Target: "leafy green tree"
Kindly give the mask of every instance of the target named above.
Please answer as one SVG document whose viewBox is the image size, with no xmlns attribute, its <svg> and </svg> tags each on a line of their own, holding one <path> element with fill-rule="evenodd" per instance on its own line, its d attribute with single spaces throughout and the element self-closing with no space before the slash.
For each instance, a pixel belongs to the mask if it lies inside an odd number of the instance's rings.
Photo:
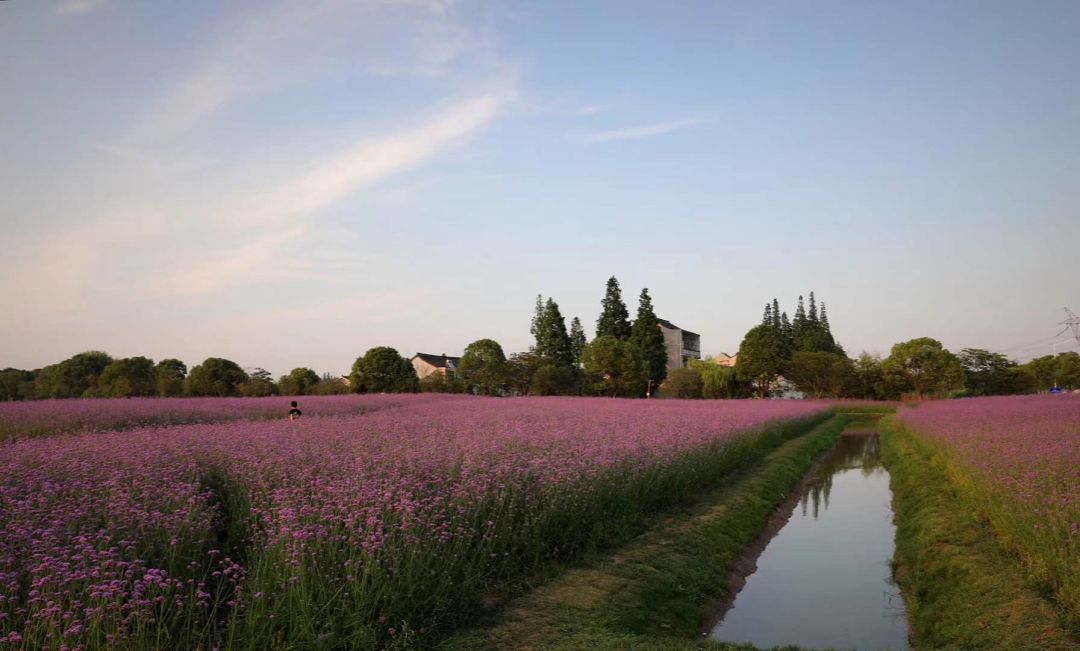
<svg viewBox="0 0 1080 651">
<path fill-rule="evenodd" d="M 512 354 L 507 361 L 506 369 L 507 373 L 506 379 L 508 391 L 513 395 L 523 396 L 531 394 L 531 387 L 533 379 L 544 360 L 534 350 Z"/>
<path fill-rule="evenodd" d="M 888 397 L 884 380 L 883 363 L 880 356 L 863 351 L 853 363 L 853 374 L 849 389 L 849 396 L 869 400 L 882 400 Z"/>
<path fill-rule="evenodd" d="M 1032 387 L 1029 377 L 1022 373 L 1018 364 L 1001 354 L 982 349 L 965 348 L 957 355 L 964 369 L 966 391 L 968 395 L 977 396 L 1008 395 L 1027 392 Z"/>
<path fill-rule="evenodd" d="M 32 399 L 33 397 L 32 393 L 33 381 L 34 376 L 32 372 L 8 367 L 0 371 L 0 401 L 10 401 Z M 28 396 L 26 389 L 31 388 L 31 390 Z"/>
<path fill-rule="evenodd" d="M 255 368 L 251 372 L 247 381 L 242 384 L 240 389 L 243 396 L 248 397 L 265 397 L 279 394 L 278 386 L 273 382 L 272 375 L 264 369 L 260 368 Z"/>
<path fill-rule="evenodd" d="M 889 356 L 883 363 L 883 373 L 887 385 L 894 392 L 912 394 L 917 397 L 934 395 L 943 396 L 963 388 L 964 378 L 963 366 L 958 358 L 942 346 L 939 341 L 925 337 L 914 339 L 894 345 Z"/>
<path fill-rule="evenodd" d="M 704 380 L 700 372 L 694 368 L 679 368 L 673 370 L 670 375 L 663 384 L 662 393 L 666 396 L 682 399 L 699 399 L 703 397 Z"/>
<path fill-rule="evenodd" d="M 571 322 L 570 333 L 569 333 L 572 352 L 575 364 L 581 364 L 582 354 L 587 343 L 587 339 L 581 322 L 578 317 L 574 317 Z"/>
<path fill-rule="evenodd" d="M 639 397 L 645 395 L 648 380 L 645 371 L 645 367 L 635 346 L 630 342 L 622 341 L 611 335 L 605 335 L 596 338 L 586 346 L 583 354 L 584 388 L 586 394 L 605 396 Z"/>
<path fill-rule="evenodd" d="M 140 356 L 115 360 L 103 371 L 98 382 L 99 388 L 98 393 L 105 397 L 148 397 L 157 394 L 157 379 L 153 361 L 145 357 Z"/>
<path fill-rule="evenodd" d="M 461 379 L 465 385 L 471 392 L 483 395 L 497 396 L 504 392 L 507 379 L 507 364 L 505 355 L 499 343 L 491 339 L 480 339 L 469 344 L 465 349 L 458 367 Z"/>
<path fill-rule="evenodd" d="M 663 333 L 660 329 L 647 288 L 640 293 L 637 317 L 632 327 L 630 341 L 642 363 L 647 382 L 651 382 L 653 387 L 659 386 L 664 380 L 667 375 L 667 353 Z"/>
<path fill-rule="evenodd" d="M 86 351 L 54 365 L 43 368 L 37 375 L 35 393 L 39 398 L 69 398 L 95 395 L 100 375 L 113 360 L 108 354 L 100 351 Z"/>
<path fill-rule="evenodd" d="M 187 368 L 183 361 L 173 358 L 167 358 L 158 362 L 155 367 L 156 392 L 159 397 L 172 397 L 182 395 L 184 391 L 184 380 L 187 374 Z"/>
<path fill-rule="evenodd" d="M 248 376 L 239 365 L 228 359 L 211 357 L 193 368 L 186 380 L 186 393 L 195 396 L 215 396 L 219 397 L 239 395 L 241 385 L 248 381 Z"/>
<path fill-rule="evenodd" d="M 351 392 L 348 381 L 341 377 L 333 376 L 325 372 L 319 380 L 310 390 L 310 395 L 343 395 Z"/>
<path fill-rule="evenodd" d="M 574 364 L 572 345 L 566 328 L 565 321 L 557 305 L 552 298 L 548 298 L 544 304 L 542 311 L 535 328 L 536 344 L 534 349 L 540 356 L 558 366 L 570 366 Z"/>
<path fill-rule="evenodd" d="M 751 329 L 744 337 L 737 356 L 736 368 L 742 377 L 753 383 L 755 390 L 760 397 L 767 397 L 770 389 L 781 371 L 785 361 L 783 343 L 775 328 L 771 325 L 762 324 Z"/>
<path fill-rule="evenodd" d="M 370 349 L 353 364 L 350 380 L 354 391 L 360 393 L 402 393 L 418 391 L 418 378 L 412 364 L 393 348 L 384 346 Z"/>
<path fill-rule="evenodd" d="M 631 325 L 629 321 L 629 314 L 625 304 L 622 299 L 620 285 L 613 275 L 607 282 L 605 296 L 602 301 L 601 313 L 597 322 L 596 337 L 611 336 L 621 340 L 627 340 L 631 335 Z"/>
<path fill-rule="evenodd" d="M 544 396 L 559 395 L 574 395 L 578 393 L 579 377 L 575 370 L 569 366 L 556 364 L 548 360 L 542 360 L 531 378 L 529 391 L 530 395 Z"/>
<path fill-rule="evenodd" d="M 814 398 L 831 397 L 840 397 L 851 383 L 855 372 L 853 362 L 845 356 L 824 352 L 796 352 L 790 361 L 785 364 L 783 370 L 784 377 L 793 383 L 798 390 Z"/>
<path fill-rule="evenodd" d="M 1022 367 L 1022 371 L 1029 378 L 1029 385 L 1036 391 L 1044 392 L 1056 386 L 1068 390 L 1080 389 L 1080 354 L 1071 351 L 1052 355 L 1047 355 L 1033 359 Z"/>
<path fill-rule="evenodd" d="M 702 397 L 709 399 L 729 399 L 749 397 L 753 392 L 753 388 L 750 382 L 740 378 L 735 367 L 722 365 L 711 359 L 699 360 L 691 359 L 689 367 L 698 372 L 702 379 Z"/>
<path fill-rule="evenodd" d="M 293 369 L 286 375 L 280 376 L 278 383 L 278 389 L 282 395 L 307 395 L 311 393 L 316 385 L 320 382 L 320 377 L 314 370 L 304 367 L 298 367 Z"/>
</svg>

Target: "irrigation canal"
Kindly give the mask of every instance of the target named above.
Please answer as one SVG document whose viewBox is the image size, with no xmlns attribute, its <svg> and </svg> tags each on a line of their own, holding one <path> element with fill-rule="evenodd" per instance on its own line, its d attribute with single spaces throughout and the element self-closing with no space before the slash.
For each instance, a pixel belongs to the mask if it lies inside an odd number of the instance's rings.
<svg viewBox="0 0 1080 651">
<path fill-rule="evenodd" d="M 719 621 L 706 627 L 706 633 L 719 640 L 750 643 L 761 648 L 794 644 L 801 647 L 870 650 L 908 650 L 906 617 L 899 591 L 891 579 L 890 562 L 893 556 L 895 528 L 892 522 L 890 478 L 881 461 L 879 439 L 874 431 L 848 430 L 802 483 L 799 498 L 779 532 L 767 543 L 746 583 L 725 612 L 716 612 Z"/>
</svg>

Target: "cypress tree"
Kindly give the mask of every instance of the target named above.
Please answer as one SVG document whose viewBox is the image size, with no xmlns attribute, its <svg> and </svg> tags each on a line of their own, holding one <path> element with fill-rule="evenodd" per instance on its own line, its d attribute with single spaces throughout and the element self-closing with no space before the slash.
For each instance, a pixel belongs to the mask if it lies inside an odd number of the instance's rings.
<svg viewBox="0 0 1080 651">
<path fill-rule="evenodd" d="M 637 317 L 633 324 L 630 342 L 637 350 L 647 376 L 656 385 L 663 381 L 666 376 L 667 354 L 663 334 L 659 327 L 650 296 L 646 287 L 640 294 Z"/>
<path fill-rule="evenodd" d="M 807 324 L 807 319 L 802 294 L 798 298 L 797 307 L 793 321 L 792 328 L 793 339 L 797 341 L 801 338 Z"/>
<path fill-rule="evenodd" d="M 818 313 L 815 301 L 815 296 L 812 290 L 809 295 L 809 305 L 808 322 L 816 326 L 819 324 L 819 320 Z"/>
<path fill-rule="evenodd" d="M 579 318 L 575 316 L 571 321 L 570 334 L 571 349 L 575 363 L 580 364 L 582 360 L 582 355 L 587 342 L 586 336 L 581 322 Z"/>
<path fill-rule="evenodd" d="M 783 312 L 781 316 L 781 325 L 780 330 L 785 356 L 789 358 L 794 352 L 795 348 L 795 342 L 792 324 L 786 312 Z"/>
<path fill-rule="evenodd" d="M 544 315 L 544 303 L 542 295 L 537 294 L 533 317 L 531 322 L 530 333 L 534 336 L 535 344 L 531 349 L 538 352 L 541 345 L 541 325 Z"/>
<path fill-rule="evenodd" d="M 770 303 L 766 303 L 763 315 L 762 321 L 762 325 L 770 325 L 773 319 L 772 312 L 772 306 Z"/>
<path fill-rule="evenodd" d="M 613 275 L 607 282 L 605 296 L 602 302 L 601 314 L 597 322 L 596 337 L 613 336 L 620 340 L 626 340 L 630 337 L 631 329 L 628 311 L 621 297 L 621 291 L 617 280 Z"/>
<path fill-rule="evenodd" d="M 781 319 L 781 314 L 778 301 L 774 296 L 771 307 L 771 325 L 777 330 L 778 334 L 782 334 L 781 331 L 782 326 Z"/>
<path fill-rule="evenodd" d="M 549 297 L 544 305 L 543 313 L 538 327 L 539 333 L 536 352 L 547 359 L 559 366 L 572 366 L 574 362 L 572 346 L 570 338 L 566 328 L 565 321 L 557 304 Z"/>
</svg>

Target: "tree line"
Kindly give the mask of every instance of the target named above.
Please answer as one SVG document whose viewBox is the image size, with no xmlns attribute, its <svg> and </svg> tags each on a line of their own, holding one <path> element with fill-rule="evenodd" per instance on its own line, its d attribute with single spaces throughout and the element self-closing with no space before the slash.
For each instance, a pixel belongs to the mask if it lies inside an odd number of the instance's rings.
<svg viewBox="0 0 1080 651">
<path fill-rule="evenodd" d="M 499 342 L 485 337 L 467 345 L 454 374 L 434 373 L 420 380 L 409 360 L 390 347 L 377 346 L 356 359 L 347 378 L 318 373 L 302 366 L 275 380 L 264 368 L 244 369 L 229 359 L 211 357 L 189 370 L 179 359 L 167 358 L 156 363 L 145 357 L 114 358 L 101 351 L 85 351 L 61 362 L 34 370 L 7 368 L 0 371 L 0 400 L 26 400 L 50 398 L 305 395 L 421 391 L 490 395 L 579 395 L 627 397 L 665 396 L 683 398 L 724 398 L 765 397 L 789 387 L 815 398 L 897 399 L 905 395 L 953 397 L 1033 393 L 1060 387 L 1067 390 L 1080 389 L 1080 354 L 1069 352 L 1040 357 L 1021 365 L 999 353 L 968 347 L 953 355 L 939 341 L 924 337 L 896 344 L 886 358 L 864 352 L 852 360 L 833 336 L 824 301 L 819 304 L 812 291 L 806 301 L 799 295 L 793 317 L 781 310 L 777 298 L 766 304 L 761 322 L 745 333 L 734 367 L 705 358 L 668 373 L 665 341 L 647 287 L 640 291 L 636 316 L 631 320 L 618 280 L 613 276 L 607 281 L 593 339 L 589 342 L 580 319 L 575 316 L 568 326 L 554 298 L 537 296 L 530 327 L 534 342 L 528 350 L 507 356 Z"/>
<path fill-rule="evenodd" d="M 1069 390 L 1080 389 L 1080 354 L 1070 352 L 1037 358 L 1021 365 L 1001 354 L 982 349 L 965 348 L 955 355 L 935 339 L 923 337 L 895 344 L 886 358 L 864 352 L 854 359 L 848 357 L 832 335 L 824 303 L 818 308 L 812 291 L 807 310 L 800 295 L 794 319 L 781 312 L 776 298 L 766 306 L 762 322 L 747 333 L 739 349 L 735 373 L 756 395 L 765 396 L 786 384 L 814 398 L 839 397 L 866 399 L 898 399 L 902 397 L 957 397 L 1020 394 L 1046 391 L 1053 387 Z"/>
<path fill-rule="evenodd" d="M 347 393 L 350 387 L 341 379 L 325 374 L 321 376 L 308 368 L 297 368 L 276 380 L 265 369 L 257 368 L 246 371 L 233 361 L 212 356 L 189 370 L 184 362 L 174 358 L 163 359 L 156 363 L 149 358 L 141 356 L 116 359 L 102 351 L 85 351 L 58 363 L 34 370 L 7 368 L 0 372 L 0 400 L 25 400 L 59 398 L 124 398 L 128 397 L 231 396 L 259 397 L 277 395 L 306 395 Z"/>
</svg>

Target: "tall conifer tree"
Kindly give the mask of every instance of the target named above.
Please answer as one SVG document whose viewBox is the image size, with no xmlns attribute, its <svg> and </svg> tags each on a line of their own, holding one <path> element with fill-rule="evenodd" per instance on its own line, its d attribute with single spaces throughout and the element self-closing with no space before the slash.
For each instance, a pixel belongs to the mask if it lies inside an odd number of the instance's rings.
<svg viewBox="0 0 1080 651">
<path fill-rule="evenodd" d="M 569 334 L 574 362 L 580 364 L 582 359 L 582 354 L 587 343 L 586 336 L 581 322 L 579 318 L 575 316 L 572 320 Z"/>
<path fill-rule="evenodd" d="M 630 342 L 637 350 L 644 366 L 647 377 L 656 385 L 663 381 L 666 375 L 667 354 L 663 334 L 659 327 L 650 296 L 646 287 L 640 294 L 637 317 L 633 324 Z"/>
<path fill-rule="evenodd" d="M 616 278 L 612 276 L 607 282 L 606 292 L 603 300 L 601 314 L 597 322 L 596 336 L 613 336 L 620 340 L 627 340 L 631 334 L 631 328 L 628 311 L 621 297 L 621 290 Z"/>
<path fill-rule="evenodd" d="M 538 326 L 537 346 L 536 351 L 540 356 L 553 362 L 559 366 L 570 366 L 574 364 L 573 352 L 570 338 L 566 328 L 565 321 L 557 305 L 552 299 L 548 298 L 544 305 L 543 313 Z"/>
</svg>

